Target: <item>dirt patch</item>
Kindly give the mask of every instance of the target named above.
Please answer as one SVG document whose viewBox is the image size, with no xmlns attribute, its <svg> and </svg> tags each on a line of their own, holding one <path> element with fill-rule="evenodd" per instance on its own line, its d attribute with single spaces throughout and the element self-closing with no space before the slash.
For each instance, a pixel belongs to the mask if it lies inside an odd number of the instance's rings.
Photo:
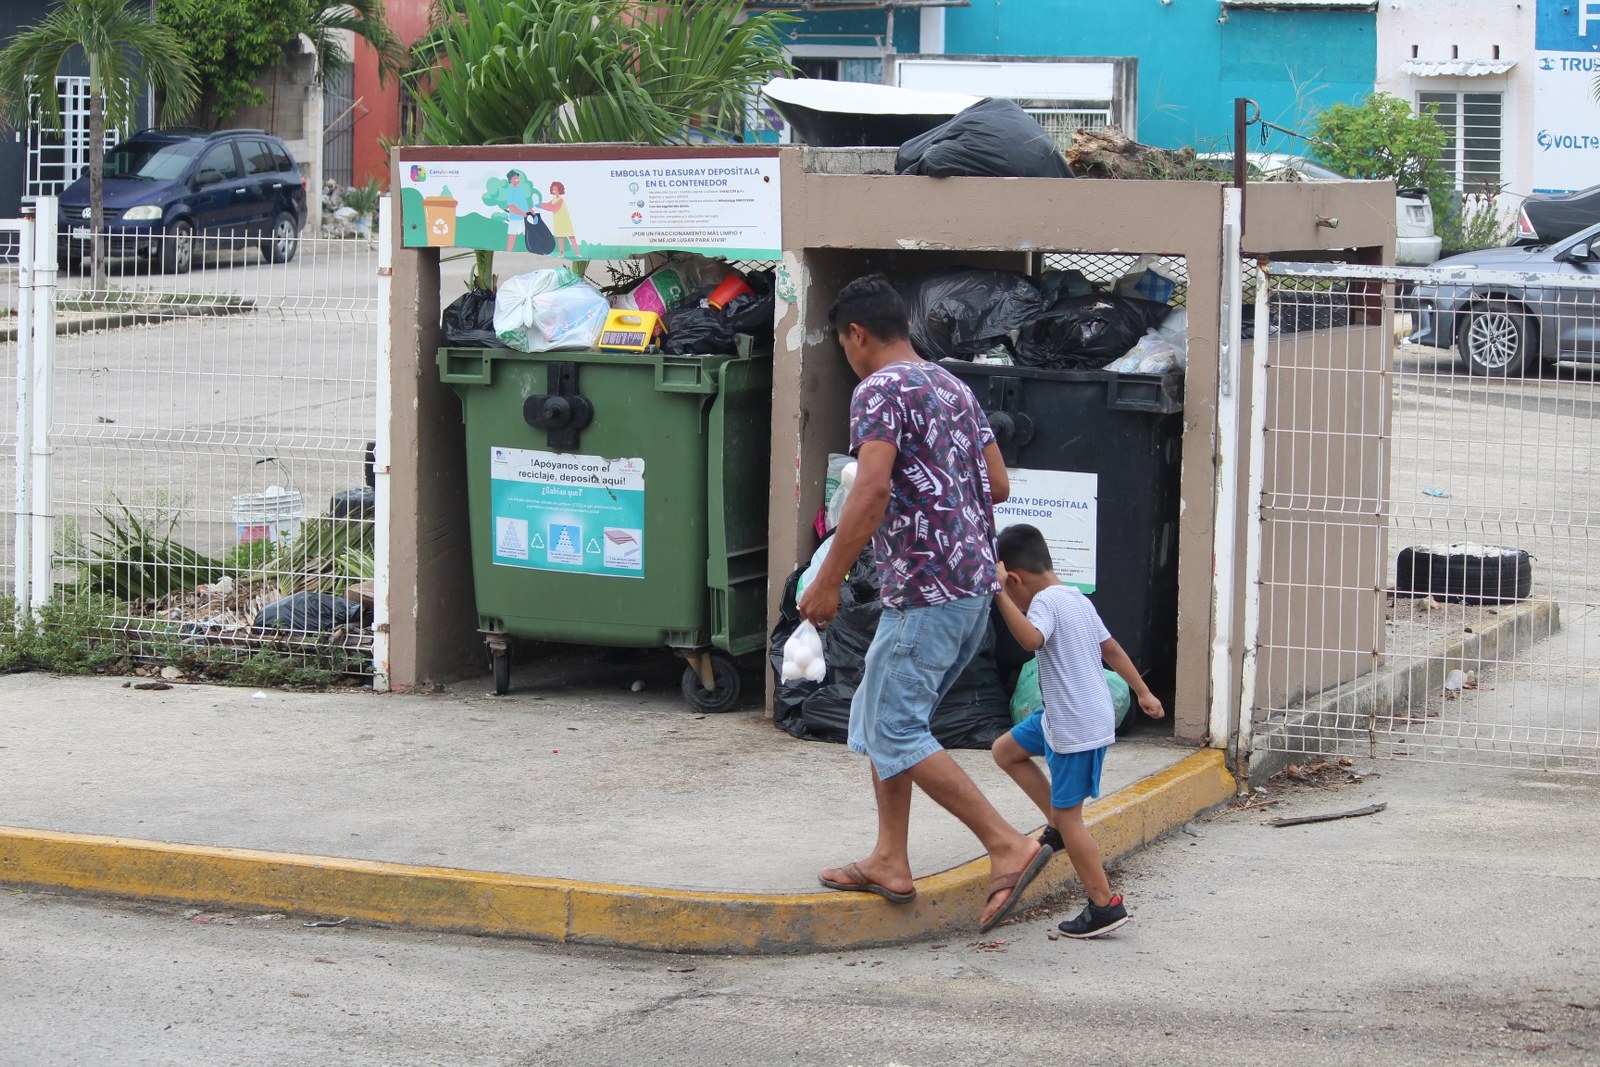
<svg viewBox="0 0 1600 1067">
<path fill-rule="evenodd" d="M 1390 592 L 1387 597 L 1385 658 L 1392 664 L 1403 665 L 1406 658 L 1428 656 L 1453 639 L 1481 632 L 1497 623 L 1501 614 L 1510 608 L 1443 601 L 1433 597 L 1400 596 Z"/>
</svg>

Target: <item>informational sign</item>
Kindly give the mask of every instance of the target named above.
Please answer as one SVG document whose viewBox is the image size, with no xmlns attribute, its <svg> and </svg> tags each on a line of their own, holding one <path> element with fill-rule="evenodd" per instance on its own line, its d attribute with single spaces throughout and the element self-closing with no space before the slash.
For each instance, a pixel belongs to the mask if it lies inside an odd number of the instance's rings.
<svg viewBox="0 0 1600 1067">
<path fill-rule="evenodd" d="M 531 160 L 514 158 L 427 162 L 407 159 L 401 166 L 401 199 L 405 245 L 529 252 L 573 259 L 610 259 L 662 249 L 688 250 L 734 258 L 774 259 L 782 254 L 778 156 L 774 154 L 604 160 Z"/>
<path fill-rule="evenodd" d="M 490 449 L 492 562 L 496 565 L 620 577 L 644 578 L 645 460 L 637 458 L 607 459 L 596 456 L 507 448 Z"/>
<path fill-rule="evenodd" d="M 1563 193 L 1588 187 L 1600 182 L 1600 104 L 1595 103 L 1593 89 L 1600 72 L 1600 0 L 1538 0 L 1534 67 L 1535 121 L 1528 135 L 1533 141 L 1533 193 Z"/>
<path fill-rule="evenodd" d="M 1085 593 L 1092 593 L 1096 589 L 1098 476 L 1090 473 L 1019 469 L 1009 469 L 1010 499 L 994 508 L 997 531 L 1015 523 L 1027 523 L 1039 528 L 1049 548 L 1057 577 Z"/>
</svg>

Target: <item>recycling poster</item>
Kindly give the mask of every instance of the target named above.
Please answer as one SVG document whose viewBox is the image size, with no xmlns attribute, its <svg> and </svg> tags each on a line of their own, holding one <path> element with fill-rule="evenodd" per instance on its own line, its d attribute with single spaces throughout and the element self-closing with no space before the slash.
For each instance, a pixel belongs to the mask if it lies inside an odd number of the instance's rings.
<svg viewBox="0 0 1600 1067">
<path fill-rule="evenodd" d="M 1050 551 L 1056 575 L 1065 584 L 1074 586 L 1086 594 L 1095 592 L 1097 560 L 1097 517 L 1098 475 L 1091 473 L 1020 469 L 1008 469 L 1010 492 L 1008 500 L 994 507 L 996 529 L 1001 530 L 1014 523 L 1027 523 L 1039 528 Z"/>
<path fill-rule="evenodd" d="M 614 259 L 667 248 L 732 258 L 775 259 L 782 253 L 778 155 L 743 155 L 669 158 L 582 159 L 404 160 L 401 166 L 400 198 L 406 245 L 528 252 L 580 260 Z"/>
<path fill-rule="evenodd" d="M 490 449 L 492 563 L 499 566 L 633 578 L 644 578 L 645 462 L 639 458 L 608 459 L 597 456 L 508 448 Z"/>
</svg>

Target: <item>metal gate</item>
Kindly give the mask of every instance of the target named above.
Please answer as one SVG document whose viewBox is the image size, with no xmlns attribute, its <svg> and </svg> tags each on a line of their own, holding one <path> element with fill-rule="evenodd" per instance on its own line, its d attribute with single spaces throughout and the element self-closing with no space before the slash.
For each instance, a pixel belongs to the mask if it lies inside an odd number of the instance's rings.
<svg viewBox="0 0 1600 1067">
<path fill-rule="evenodd" d="M 56 196 L 88 167 L 90 149 L 89 126 L 89 77 L 57 76 L 56 81 L 60 102 L 62 129 L 52 129 L 41 126 L 37 93 L 30 98 L 30 112 L 33 117 L 27 127 L 27 162 L 25 195 L 31 199 L 43 196 Z M 109 150 L 122 140 L 120 128 L 109 126 L 104 133 L 104 148 Z"/>
<path fill-rule="evenodd" d="M 1253 753 L 1332 754 L 1600 772 L 1600 490 L 1600 284 L 1584 248 L 1553 274 L 1274 263 L 1256 296 L 1249 548 L 1244 559 L 1253 611 L 1247 613 L 1242 745 Z"/>
<path fill-rule="evenodd" d="M 323 181 L 335 181 L 341 188 L 353 185 L 353 155 L 356 122 L 364 109 L 361 102 L 354 97 L 353 69 L 347 67 L 330 73 L 323 95 Z"/>
</svg>

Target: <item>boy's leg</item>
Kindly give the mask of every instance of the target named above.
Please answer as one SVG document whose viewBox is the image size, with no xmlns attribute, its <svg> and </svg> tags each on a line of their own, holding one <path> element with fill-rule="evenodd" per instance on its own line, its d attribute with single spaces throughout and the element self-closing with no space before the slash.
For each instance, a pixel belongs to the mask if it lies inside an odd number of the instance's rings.
<svg viewBox="0 0 1600 1067">
<path fill-rule="evenodd" d="M 1069 809 L 1053 809 L 1051 821 L 1061 835 L 1065 849 L 1076 873 L 1092 904 L 1098 907 L 1105 907 L 1111 902 L 1112 894 L 1100 851 L 1094 839 L 1083 822 L 1081 803 Z"/>
<path fill-rule="evenodd" d="M 1008 732 L 996 740 L 992 748 L 992 755 L 997 765 L 1010 776 L 1028 797 L 1036 804 L 1047 819 L 1053 820 L 1053 812 L 1050 803 L 1050 786 L 1048 778 L 1030 753 Z"/>
</svg>

